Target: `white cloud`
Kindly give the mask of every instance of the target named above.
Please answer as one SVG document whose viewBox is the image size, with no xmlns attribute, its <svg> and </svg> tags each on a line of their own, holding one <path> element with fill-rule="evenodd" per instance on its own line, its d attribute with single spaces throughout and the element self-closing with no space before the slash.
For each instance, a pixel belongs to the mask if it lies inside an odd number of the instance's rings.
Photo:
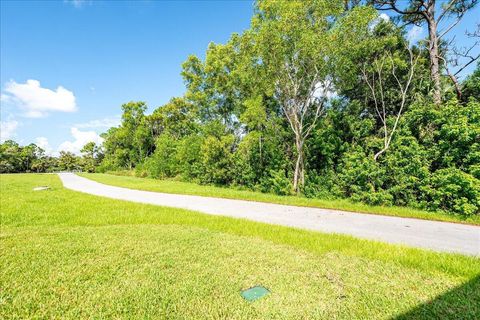
<svg viewBox="0 0 480 320">
<path fill-rule="evenodd" d="M 80 154 L 80 150 L 81 150 L 83 146 L 89 142 L 94 142 L 97 144 L 102 144 L 104 139 L 99 136 L 95 131 L 82 131 L 75 127 L 71 127 L 71 133 L 74 139 L 73 141 L 66 141 L 60 144 L 58 148 L 58 152 L 63 151 L 67 151 L 72 152 L 76 154 Z"/>
<path fill-rule="evenodd" d="M 390 18 L 387 14 L 383 13 L 379 15 L 379 18 L 387 22 L 390 21 Z"/>
<path fill-rule="evenodd" d="M 89 121 L 90 122 L 76 124 L 75 127 L 80 128 L 108 128 L 120 126 L 121 120 L 120 116 L 115 116 L 113 117 L 107 117 L 102 119 L 98 119 Z"/>
<path fill-rule="evenodd" d="M 85 0 L 65 0 L 64 2 L 72 5 L 76 8 L 80 8 L 84 6 L 84 5 L 91 4 L 91 1 Z"/>
<path fill-rule="evenodd" d="M 423 34 L 424 30 L 422 27 L 414 25 L 408 32 L 407 35 L 407 40 L 411 43 L 415 42 L 421 39 Z"/>
<path fill-rule="evenodd" d="M 2 96 L 2 101 L 15 104 L 25 112 L 25 116 L 34 118 L 47 116 L 49 112 L 59 111 L 57 112 L 73 112 L 77 110 L 74 93 L 61 86 L 57 87 L 55 91 L 47 88 L 42 88 L 40 82 L 37 80 L 28 80 L 23 84 L 12 81 L 7 83 L 4 90 L 5 92 Z"/>
<path fill-rule="evenodd" d="M 386 22 L 388 22 L 390 21 L 390 17 L 386 14 L 384 13 L 382 13 L 370 23 L 369 28 L 370 30 L 374 30 L 374 29 L 382 20 Z"/>
<path fill-rule="evenodd" d="M 1 121 L 0 124 L 0 142 L 3 142 L 10 139 L 14 138 L 16 135 L 16 130 L 19 126 L 19 122 L 15 120 L 9 120 L 5 121 Z"/>
<path fill-rule="evenodd" d="M 0 96 L 0 101 L 7 103 L 11 102 L 10 96 L 7 95 L 3 93 Z"/>
<path fill-rule="evenodd" d="M 35 140 L 35 144 L 39 147 L 43 149 L 47 155 L 54 155 L 53 149 L 49 143 L 48 139 L 45 137 L 37 137 Z"/>
</svg>

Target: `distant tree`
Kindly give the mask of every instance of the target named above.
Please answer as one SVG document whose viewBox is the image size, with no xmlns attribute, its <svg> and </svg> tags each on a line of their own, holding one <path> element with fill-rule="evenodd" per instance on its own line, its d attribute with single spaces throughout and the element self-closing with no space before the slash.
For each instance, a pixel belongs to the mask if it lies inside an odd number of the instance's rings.
<svg viewBox="0 0 480 320">
<path fill-rule="evenodd" d="M 31 171 L 39 173 L 48 172 L 53 172 L 57 170 L 58 170 L 58 159 L 54 157 L 46 155 L 42 155 L 42 156 L 36 159 L 32 165 L 31 170 Z"/>
<path fill-rule="evenodd" d="M 88 142 L 81 150 L 82 157 L 81 161 L 81 165 L 84 171 L 91 172 L 95 172 L 95 168 L 98 166 L 101 161 L 103 157 L 103 155 L 100 147 L 95 144 L 97 143 L 93 142 Z"/>
<path fill-rule="evenodd" d="M 106 160 L 105 163 L 113 169 L 124 168 L 131 169 L 146 159 L 154 150 L 154 141 L 151 128 L 149 126 L 145 114 L 147 106 L 144 102 L 130 102 L 122 105 L 122 121 L 120 126 L 115 128 L 110 128 L 106 133 L 102 135 L 105 140 L 103 144 L 104 152 Z"/>
<path fill-rule="evenodd" d="M 14 140 L 8 140 L 0 145 L 0 173 L 19 172 L 22 170 L 21 164 L 22 164 L 20 157 L 20 152 L 21 148 Z"/>
<path fill-rule="evenodd" d="M 21 148 L 20 154 L 20 158 L 22 170 L 27 172 L 31 170 L 31 167 L 35 160 L 36 159 L 43 153 L 43 150 L 38 147 L 34 144 L 33 143 L 28 145 Z"/>
<path fill-rule="evenodd" d="M 122 124 L 121 128 L 129 154 L 129 167 L 132 168 L 136 164 L 142 162 L 153 150 L 153 141 L 150 130 L 148 130 L 146 121 L 145 120 L 145 112 L 147 107 L 144 102 L 129 102 L 129 103 L 122 105 L 123 114 L 122 115 Z"/>
<path fill-rule="evenodd" d="M 71 152 L 65 151 L 60 151 L 59 157 L 58 160 L 58 166 L 60 170 L 66 170 L 68 171 L 79 170 L 81 169 L 80 160 L 76 155 Z"/>
</svg>

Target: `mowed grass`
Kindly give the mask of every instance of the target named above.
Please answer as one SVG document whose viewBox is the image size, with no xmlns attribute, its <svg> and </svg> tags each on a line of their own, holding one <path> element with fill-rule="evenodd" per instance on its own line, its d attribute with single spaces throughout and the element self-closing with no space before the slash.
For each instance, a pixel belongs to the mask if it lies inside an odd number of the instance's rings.
<svg viewBox="0 0 480 320">
<path fill-rule="evenodd" d="M 429 212 L 405 207 L 387 206 L 371 206 L 343 199 L 327 200 L 329 199 L 316 199 L 292 196 L 281 196 L 272 194 L 222 187 L 208 186 L 173 180 L 164 180 L 145 178 L 140 178 L 132 176 L 109 174 L 87 173 L 80 173 L 79 175 L 101 183 L 117 186 L 141 190 L 170 193 L 179 194 L 185 194 L 203 196 L 264 202 L 298 206 L 313 207 L 341 210 L 355 212 L 375 214 L 413 218 L 480 225 L 480 216 L 478 215 L 467 217 L 439 212 Z"/>
<path fill-rule="evenodd" d="M 480 317 L 480 259 L 452 254 L 444 254 L 356 239 L 346 236 L 317 233 L 223 217 L 211 216 L 184 210 L 131 203 L 88 195 L 64 189 L 57 175 L 0 175 L 1 240 L 0 261 L 0 318 L 9 319 L 45 318 L 216 319 L 475 319 Z M 240 295 L 240 290 L 260 284 L 272 291 L 269 295 L 254 302 L 246 302 Z M 33 191 L 32 187 L 50 185 L 49 191 Z"/>
</svg>

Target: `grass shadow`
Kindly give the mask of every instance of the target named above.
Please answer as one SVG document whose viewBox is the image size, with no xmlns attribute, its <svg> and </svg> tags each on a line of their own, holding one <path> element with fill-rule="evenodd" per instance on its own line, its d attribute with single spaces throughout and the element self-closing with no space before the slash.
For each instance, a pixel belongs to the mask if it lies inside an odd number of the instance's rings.
<svg viewBox="0 0 480 320">
<path fill-rule="evenodd" d="M 469 281 L 453 289 L 448 291 L 432 300 L 419 305 L 405 313 L 393 318 L 395 320 L 428 319 L 440 319 L 445 320 L 452 319 L 480 319 L 480 274 Z"/>
</svg>

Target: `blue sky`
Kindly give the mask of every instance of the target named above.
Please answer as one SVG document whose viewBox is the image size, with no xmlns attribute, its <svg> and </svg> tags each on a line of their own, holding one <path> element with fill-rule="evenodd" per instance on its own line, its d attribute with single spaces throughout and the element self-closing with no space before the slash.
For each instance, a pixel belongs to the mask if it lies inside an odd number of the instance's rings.
<svg viewBox="0 0 480 320">
<path fill-rule="evenodd" d="M 184 87 L 180 72 L 182 63 L 190 53 L 203 57 L 209 41 L 224 43 L 232 32 L 241 32 L 248 28 L 253 11 L 253 1 L 194 1 L 186 2 L 134 1 L 76 1 L 1 1 L 0 68 L 2 139 L 12 138 L 24 145 L 33 141 L 54 154 L 60 148 L 76 152 L 89 140 L 98 141 L 98 134 L 117 122 L 121 104 L 133 100 L 147 101 L 150 111 L 168 101 L 171 97 L 183 95 Z M 473 28 L 480 12 L 478 7 L 455 29 L 460 38 L 467 27 Z M 417 30 L 416 37 L 425 36 L 425 31 Z"/>
<path fill-rule="evenodd" d="M 226 42 L 232 32 L 240 32 L 248 27 L 254 6 L 251 1 L 206 2 L 194 1 L 190 2 L 118 1 L 91 2 L 49 1 L 45 2 L 1 1 L 1 80 L 2 94 L 11 96 L 6 90 L 10 82 L 25 84 L 28 79 L 39 80 L 41 88 L 55 90 L 60 86 L 73 93 L 75 100 L 75 108 L 66 108 L 67 112 L 55 110 L 35 114 L 19 107 L 19 101 L 2 101 L 1 118 L 4 123 L 17 124 L 10 137 L 24 144 L 35 141 L 39 137 L 47 138 L 50 148 L 54 151 L 65 141 L 75 142 L 71 129 L 76 127 L 78 132 L 91 131 L 102 132 L 107 128 L 94 126 L 104 123 L 114 123 L 113 119 L 120 114 L 120 104 L 133 100 L 139 100 L 148 102 L 150 111 L 168 101 L 171 97 L 181 95 L 184 91 L 183 81 L 180 75 L 182 62 L 192 53 L 202 57 L 209 42 Z M 16 86 L 15 92 L 29 89 Z M 64 103 L 69 106 L 68 95 Z"/>
</svg>

